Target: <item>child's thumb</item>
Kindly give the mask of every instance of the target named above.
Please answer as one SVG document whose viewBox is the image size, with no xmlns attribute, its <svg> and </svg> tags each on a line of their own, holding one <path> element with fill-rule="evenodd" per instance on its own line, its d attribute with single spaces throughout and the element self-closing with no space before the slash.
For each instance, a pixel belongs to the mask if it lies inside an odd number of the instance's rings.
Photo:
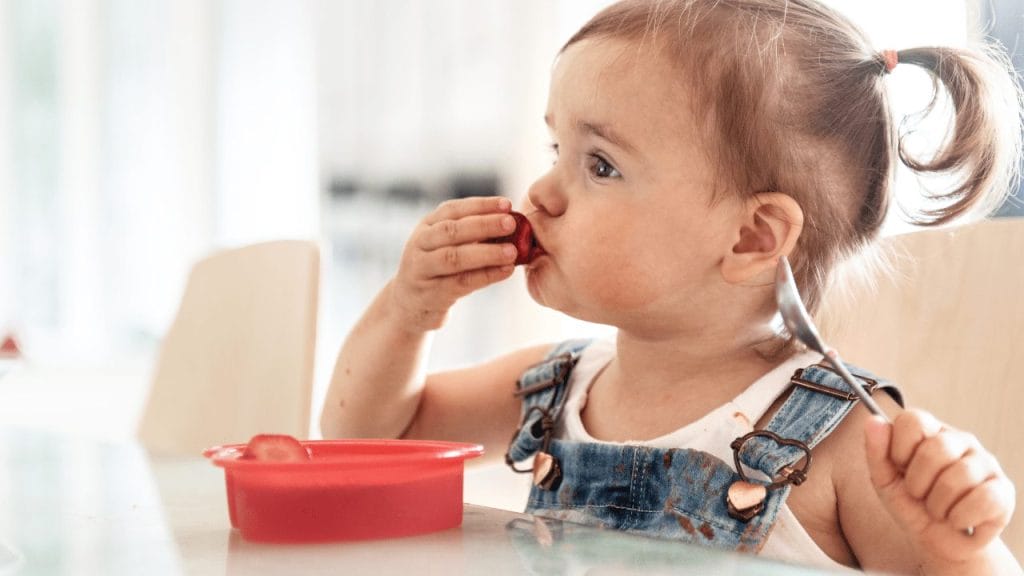
<svg viewBox="0 0 1024 576">
<path fill-rule="evenodd" d="M 892 435 L 892 426 L 881 418 L 877 416 L 871 416 L 865 423 L 865 445 L 869 471 L 872 483 L 878 490 L 883 490 L 891 486 L 900 476 L 899 469 L 894 465 L 889 456 L 889 452 Z"/>
</svg>

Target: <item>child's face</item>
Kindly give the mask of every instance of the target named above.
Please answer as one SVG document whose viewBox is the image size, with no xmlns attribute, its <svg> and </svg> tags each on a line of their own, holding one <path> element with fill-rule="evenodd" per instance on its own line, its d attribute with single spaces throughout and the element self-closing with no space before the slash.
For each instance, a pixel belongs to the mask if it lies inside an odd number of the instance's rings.
<svg viewBox="0 0 1024 576">
<path fill-rule="evenodd" d="M 603 39 L 578 42 L 564 52 L 553 71 L 546 118 L 558 156 L 553 168 L 530 187 L 526 210 L 547 253 L 526 271 L 531 295 L 540 303 L 583 319 L 625 327 L 638 322 L 679 326 L 680 314 L 710 314 L 715 284 L 722 281 L 717 266 L 736 240 L 731 224 L 739 202 L 725 194 L 712 205 L 713 168 L 702 147 L 702 136 L 690 111 L 685 78 L 650 48 L 639 52 L 635 45 L 621 41 Z"/>
</svg>

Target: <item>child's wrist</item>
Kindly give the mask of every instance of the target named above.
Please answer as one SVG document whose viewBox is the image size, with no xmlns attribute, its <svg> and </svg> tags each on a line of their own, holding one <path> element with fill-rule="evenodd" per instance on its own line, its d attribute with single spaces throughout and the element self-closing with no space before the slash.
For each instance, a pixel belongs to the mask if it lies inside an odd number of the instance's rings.
<svg viewBox="0 0 1024 576">
<path fill-rule="evenodd" d="M 414 339 L 418 339 L 440 327 L 447 315 L 447 311 L 440 313 L 426 309 L 413 306 L 411 307 L 396 294 L 395 280 L 393 278 L 385 287 L 385 307 L 384 311 L 385 321 L 392 325 L 394 332 Z"/>
</svg>

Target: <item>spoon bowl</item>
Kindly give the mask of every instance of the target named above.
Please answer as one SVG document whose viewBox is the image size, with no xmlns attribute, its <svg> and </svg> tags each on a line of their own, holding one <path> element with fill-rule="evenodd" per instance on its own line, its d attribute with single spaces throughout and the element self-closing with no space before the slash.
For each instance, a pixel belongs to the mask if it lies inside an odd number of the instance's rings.
<svg viewBox="0 0 1024 576">
<path fill-rule="evenodd" d="M 781 256 L 777 267 L 775 287 L 777 304 L 784 323 L 789 333 L 809 348 L 822 354 L 826 360 L 852 389 L 871 412 L 889 422 L 890 420 L 860 383 L 848 370 L 836 351 L 824 342 L 802 301 L 787 256 Z"/>
</svg>

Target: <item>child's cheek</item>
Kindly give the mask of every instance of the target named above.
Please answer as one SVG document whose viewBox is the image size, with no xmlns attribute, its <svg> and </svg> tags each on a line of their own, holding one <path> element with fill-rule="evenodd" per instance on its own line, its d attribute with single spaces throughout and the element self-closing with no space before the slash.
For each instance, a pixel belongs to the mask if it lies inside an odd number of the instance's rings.
<svg viewBox="0 0 1024 576">
<path fill-rule="evenodd" d="M 627 311 L 640 309 L 658 299 L 663 288 L 663 276 L 658 267 L 646 254 L 633 250 L 628 247 L 614 247 L 608 246 L 599 257 L 588 260 L 587 268 L 581 271 L 581 281 L 580 289 L 589 293 L 593 305 L 601 309 L 611 311 Z"/>
</svg>

